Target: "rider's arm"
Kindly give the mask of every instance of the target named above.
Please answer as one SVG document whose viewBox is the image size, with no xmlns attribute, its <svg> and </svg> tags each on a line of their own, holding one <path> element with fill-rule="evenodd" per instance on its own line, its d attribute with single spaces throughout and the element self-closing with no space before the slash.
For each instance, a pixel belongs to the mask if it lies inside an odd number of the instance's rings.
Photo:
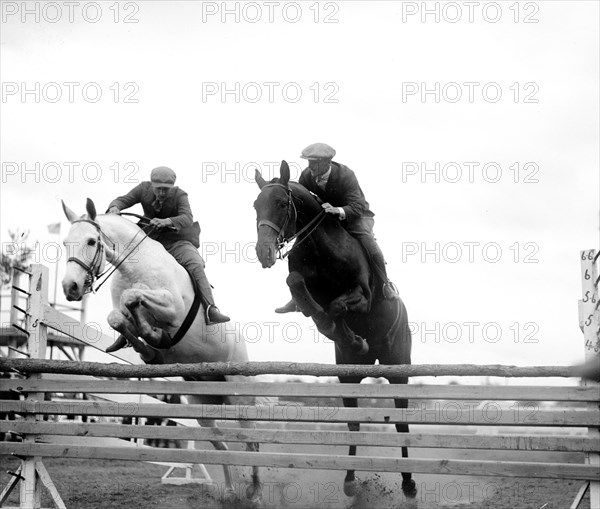
<svg viewBox="0 0 600 509">
<path fill-rule="evenodd" d="M 352 220 L 361 217 L 367 208 L 367 204 L 363 194 L 353 171 L 349 170 L 348 171 L 341 180 L 340 186 L 344 204 L 341 208 L 343 209 L 345 215 L 342 219 Z"/>
<path fill-rule="evenodd" d="M 107 208 L 107 213 L 112 207 L 116 207 L 120 211 L 128 208 L 136 204 L 141 202 L 142 197 L 143 193 L 143 183 L 140 183 L 125 195 L 119 197 L 112 201 Z"/>
<path fill-rule="evenodd" d="M 176 197 L 177 209 L 177 215 L 169 218 L 174 228 L 177 230 L 190 226 L 193 222 L 193 216 L 189 202 L 188 196 L 186 192 L 178 188 Z"/>
</svg>

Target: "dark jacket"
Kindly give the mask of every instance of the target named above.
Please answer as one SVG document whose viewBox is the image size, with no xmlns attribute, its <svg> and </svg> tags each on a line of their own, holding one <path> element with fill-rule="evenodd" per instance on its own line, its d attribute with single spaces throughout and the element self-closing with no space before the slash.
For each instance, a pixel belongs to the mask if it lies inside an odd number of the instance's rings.
<svg viewBox="0 0 600 509">
<path fill-rule="evenodd" d="M 176 231 L 165 229 L 153 232 L 149 236 L 165 245 L 182 240 L 190 241 L 197 249 L 199 245 L 200 225 L 194 221 L 187 193 L 178 187 L 173 187 L 158 213 L 152 204 L 156 201 L 151 182 L 147 181 L 139 184 L 128 193 L 115 199 L 110 203 L 108 208 L 117 207 L 120 211 L 128 208 L 138 203 L 142 205 L 144 216 L 148 218 L 170 218 Z M 140 226 L 144 226 L 143 222 Z"/>
<path fill-rule="evenodd" d="M 305 169 L 300 176 L 299 183 L 315 194 L 322 200 L 329 203 L 335 207 L 342 207 L 346 215 L 346 220 L 350 222 L 361 217 L 373 217 L 374 213 L 369 209 L 369 205 L 360 187 L 353 171 L 344 165 L 332 161 L 331 173 L 324 191 L 317 184 L 309 169 Z"/>
</svg>

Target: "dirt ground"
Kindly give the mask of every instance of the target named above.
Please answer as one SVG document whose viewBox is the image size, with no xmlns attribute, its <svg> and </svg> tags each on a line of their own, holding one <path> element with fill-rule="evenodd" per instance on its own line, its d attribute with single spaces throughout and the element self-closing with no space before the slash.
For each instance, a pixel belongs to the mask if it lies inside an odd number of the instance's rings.
<svg viewBox="0 0 600 509">
<path fill-rule="evenodd" d="M 582 483 L 576 481 L 530 479 L 511 479 L 414 475 L 419 491 L 416 499 L 406 500 L 401 491 L 399 476 L 394 474 L 356 473 L 360 481 L 357 496 L 350 498 L 345 496 L 342 490 L 344 472 L 329 471 L 277 469 L 260 469 L 263 485 L 263 507 L 267 509 L 321 509 L 429 509 L 440 507 L 483 509 L 564 509 L 569 507 Z M 207 484 L 177 485 L 161 484 L 160 479 L 167 470 L 164 466 L 138 462 L 60 459 L 43 460 L 68 509 L 193 509 L 201 508 L 230 509 L 248 509 L 253 507 L 246 498 L 245 491 L 249 483 L 250 468 L 235 469 L 235 495 L 225 493 L 221 467 L 206 465 L 213 481 Z M 4 487 L 10 477 L 5 471 L 15 471 L 19 465 L 17 458 L 0 456 L 2 467 L 0 481 Z M 18 505 L 18 492 L 16 488 L 7 505 Z M 590 508 L 587 494 L 581 508 Z M 45 508 L 53 506 L 44 493 Z"/>
</svg>

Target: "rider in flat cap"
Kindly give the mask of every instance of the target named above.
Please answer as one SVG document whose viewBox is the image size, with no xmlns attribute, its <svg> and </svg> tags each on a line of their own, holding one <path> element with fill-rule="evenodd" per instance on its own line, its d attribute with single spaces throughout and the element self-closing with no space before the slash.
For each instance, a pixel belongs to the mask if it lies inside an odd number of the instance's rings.
<svg viewBox="0 0 600 509">
<path fill-rule="evenodd" d="M 205 274 L 205 263 L 198 250 L 200 229 L 199 223 L 194 221 L 187 193 L 175 185 L 176 175 L 173 170 L 164 166 L 153 168 L 149 181 L 142 182 L 125 195 L 117 198 L 110 203 L 107 212 L 116 214 L 138 203 L 142 205 L 145 217 L 150 218 L 149 225 L 155 228 L 148 235 L 162 244 L 165 248 L 190 274 L 196 281 L 201 295 L 205 310 L 207 324 L 228 322 L 230 318 L 222 314 L 215 304 L 211 286 Z"/>
<path fill-rule="evenodd" d="M 383 254 L 377 243 L 373 233 L 374 221 L 374 215 L 371 211 L 354 173 L 350 168 L 332 160 L 337 152 L 330 146 L 323 143 L 314 143 L 305 148 L 302 152 L 301 157 L 308 160 L 309 166 L 300 175 L 299 182 L 323 201 L 322 206 L 327 213 L 337 216 L 347 231 L 353 236 L 358 239 L 369 255 L 371 265 L 384 282 L 383 289 L 383 294 L 386 299 L 398 298 L 398 293 L 394 285 L 388 278 Z M 276 313 L 285 313 L 299 310 L 293 299 L 284 306 L 276 309 Z"/>
</svg>

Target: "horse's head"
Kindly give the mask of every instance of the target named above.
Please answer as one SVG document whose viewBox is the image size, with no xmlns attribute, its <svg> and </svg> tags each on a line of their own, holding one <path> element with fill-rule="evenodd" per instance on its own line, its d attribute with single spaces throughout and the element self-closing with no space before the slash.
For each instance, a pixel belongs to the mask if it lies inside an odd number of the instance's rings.
<svg viewBox="0 0 600 509">
<path fill-rule="evenodd" d="M 283 240 L 293 235 L 296 230 L 296 215 L 292 193 L 289 186 L 290 170 L 286 161 L 282 161 L 280 168 L 280 177 L 269 182 L 265 181 L 257 169 L 255 175 L 255 180 L 261 190 L 254 204 L 257 216 L 257 223 L 258 237 L 256 248 L 258 258 L 264 269 L 273 266 L 276 260 L 277 251 Z"/>
<path fill-rule="evenodd" d="M 68 254 L 66 272 L 62 281 L 62 285 L 65 296 L 69 301 L 79 301 L 90 289 L 96 277 L 103 271 L 106 261 L 104 245 L 102 241 L 102 233 L 96 219 L 96 210 L 93 201 L 88 198 L 86 205 L 87 214 L 79 216 L 62 202 L 63 210 L 72 226 L 63 242 Z"/>
</svg>

